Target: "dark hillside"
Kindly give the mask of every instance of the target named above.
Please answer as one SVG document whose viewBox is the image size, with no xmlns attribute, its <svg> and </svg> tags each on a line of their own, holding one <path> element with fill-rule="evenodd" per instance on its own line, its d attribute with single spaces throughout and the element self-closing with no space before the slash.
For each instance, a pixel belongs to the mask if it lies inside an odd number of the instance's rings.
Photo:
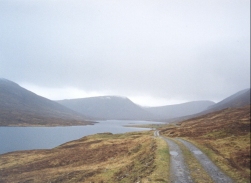
<svg viewBox="0 0 251 183">
<path fill-rule="evenodd" d="M 242 107 L 248 105 L 250 105 L 250 89 L 246 89 L 241 91 L 240 91 L 235 94 L 234 94 L 219 102 L 214 105 L 210 106 L 207 111 L 216 111 L 227 108 L 235 108 Z"/>
<path fill-rule="evenodd" d="M 4 126 L 13 125 L 50 125 L 59 124 L 64 125 L 64 123 L 68 125 L 75 122 L 77 124 L 88 124 L 88 122 L 84 120 L 83 116 L 55 102 L 42 97 L 35 94 L 21 87 L 17 84 L 11 81 L 4 79 L 0 79 L 0 125 Z"/>
<path fill-rule="evenodd" d="M 171 122 L 175 122 L 184 120 L 189 119 L 203 115 L 213 112 L 215 112 L 223 109 L 232 108 L 237 108 L 244 107 L 248 105 L 250 105 L 250 89 L 244 89 L 246 90 L 242 90 L 230 96 L 215 104 L 208 107 L 208 108 L 201 112 L 195 114 L 179 117 L 170 119 L 166 119 L 166 121 Z"/>
</svg>

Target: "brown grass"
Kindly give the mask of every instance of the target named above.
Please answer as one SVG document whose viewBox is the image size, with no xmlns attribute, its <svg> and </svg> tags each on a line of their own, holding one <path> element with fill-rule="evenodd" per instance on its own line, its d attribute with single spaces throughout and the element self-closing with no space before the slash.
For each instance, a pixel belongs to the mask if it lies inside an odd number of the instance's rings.
<svg viewBox="0 0 251 183">
<path fill-rule="evenodd" d="M 161 138 L 156 138 L 156 144 L 157 148 L 156 153 L 156 158 L 154 164 L 155 168 L 156 167 L 153 173 L 146 178 L 148 179 L 143 179 L 142 183 L 143 182 L 148 182 L 163 183 L 167 183 L 169 179 L 170 168 L 169 163 L 170 165 L 170 159 L 169 150 L 166 142 Z"/>
<path fill-rule="evenodd" d="M 182 137 L 192 142 L 202 149 L 219 167 L 234 179 L 238 182 L 250 182 L 250 114 L 250 106 L 234 109 L 227 109 L 220 111 L 212 113 L 199 117 L 181 122 L 176 126 L 168 126 L 161 129 L 161 134 L 170 137 Z"/>
<path fill-rule="evenodd" d="M 55 182 L 93 182 L 97 183 L 106 182 L 127 182 L 127 183 L 139 181 L 144 182 L 148 182 L 151 180 L 150 176 L 154 173 L 157 168 L 156 162 L 157 146 L 159 146 L 159 142 L 152 137 L 152 132 L 145 132 L 143 133 L 130 133 L 115 135 L 109 133 L 93 135 L 74 141 L 62 145 L 56 148 L 49 150 L 40 150 L 24 151 L 9 153 L 0 156 L 0 182 Z"/>
</svg>

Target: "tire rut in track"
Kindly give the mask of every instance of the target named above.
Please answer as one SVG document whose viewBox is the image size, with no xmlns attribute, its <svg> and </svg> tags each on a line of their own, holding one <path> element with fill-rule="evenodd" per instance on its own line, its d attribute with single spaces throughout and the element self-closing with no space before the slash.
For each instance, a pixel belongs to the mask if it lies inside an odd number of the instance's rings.
<svg viewBox="0 0 251 183">
<path fill-rule="evenodd" d="M 182 152 L 179 146 L 173 141 L 169 139 L 162 137 L 167 143 L 169 148 L 171 164 L 170 173 L 170 179 L 171 183 L 192 183 L 191 174 L 190 176 L 189 170 L 186 165 L 184 159 Z"/>
<path fill-rule="evenodd" d="M 233 182 L 230 177 L 229 177 L 222 172 L 208 157 L 195 146 L 191 143 L 181 139 L 176 138 L 182 143 L 192 152 L 196 159 L 197 159 L 208 174 L 210 177 L 211 175 L 212 180 L 217 183 L 233 183 Z"/>
</svg>

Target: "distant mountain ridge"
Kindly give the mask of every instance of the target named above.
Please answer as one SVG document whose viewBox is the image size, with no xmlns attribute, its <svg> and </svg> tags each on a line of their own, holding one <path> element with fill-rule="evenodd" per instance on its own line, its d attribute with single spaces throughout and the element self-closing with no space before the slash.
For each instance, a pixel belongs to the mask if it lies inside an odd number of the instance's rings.
<svg viewBox="0 0 251 183">
<path fill-rule="evenodd" d="M 0 81 L 0 125 L 4 126 L 15 125 L 48 125 L 67 125 L 75 123 L 75 124 L 90 124 L 83 115 L 78 114 L 78 113 L 67 108 L 55 102 L 45 98 L 37 95 L 21 87 L 17 84 L 13 82 L 6 79 L 1 78 Z"/>
<path fill-rule="evenodd" d="M 92 116 L 94 120 L 95 119 L 109 120 L 112 119 L 139 120 L 166 121 L 173 121 L 187 119 L 197 116 L 206 114 L 212 112 L 231 107 L 233 108 L 242 107 L 246 105 L 250 105 L 250 89 L 245 89 L 217 103 L 210 101 L 194 101 L 180 104 L 163 106 L 157 107 L 142 107 L 134 103 L 127 98 L 123 97 L 110 96 L 94 97 L 78 99 L 61 100 L 56 102 L 58 102 L 63 105 L 84 115 Z"/>
<path fill-rule="evenodd" d="M 198 113 L 190 115 L 184 116 L 168 119 L 165 120 L 169 122 L 174 122 L 181 121 L 197 117 L 214 112 L 229 108 L 237 108 L 244 107 L 250 105 L 250 88 L 248 88 L 240 91 L 226 98 L 215 104 L 210 106 L 206 109 Z"/>
<path fill-rule="evenodd" d="M 228 97 L 217 103 L 216 104 L 209 107 L 208 108 L 206 111 L 215 111 L 227 108 L 235 108 L 242 107 L 248 105 L 250 105 L 250 87 L 249 89 L 245 89 L 238 92 Z"/>
<path fill-rule="evenodd" d="M 147 120 L 154 119 L 152 118 L 154 117 L 141 107 L 125 97 L 113 96 L 102 96 L 98 97 L 94 97 L 77 99 L 73 99 L 63 100 L 57 101 L 58 103 L 78 112 L 84 115 L 92 116 L 94 118 L 92 119 L 109 120 Z"/>
<path fill-rule="evenodd" d="M 175 105 L 156 107 L 143 107 L 138 105 L 134 103 L 126 97 L 110 96 L 101 96 L 99 97 L 95 97 L 76 99 L 61 100 L 57 102 L 63 105 L 84 115 L 92 116 L 94 118 L 92 119 L 109 120 L 115 119 L 120 120 L 150 120 L 157 121 L 162 120 L 167 118 L 177 117 L 197 113 L 205 109 L 209 106 L 214 104 L 214 102 L 208 101 L 198 101 Z"/>
<path fill-rule="evenodd" d="M 153 107 L 145 108 L 147 111 L 157 116 L 161 119 L 165 119 L 172 118 L 189 115 L 197 113 L 202 111 L 215 104 L 214 102 L 210 101 L 194 101 L 190 102 L 180 104 L 170 105 L 169 105 L 157 107 Z"/>
<path fill-rule="evenodd" d="M 180 104 L 155 107 L 143 107 L 136 104 L 126 97 L 112 96 L 107 96 L 73 99 L 53 101 L 37 95 L 21 87 L 17 84 L 8 80 L 0 78 L 0 126 L 17 125 L 62 125 L 91 124 L 87 121 L 91 120 L 141 120 L 162 121 L 166 121 L 168 122 L 187 119 L 212 112 L 231 107 L 232 108 L 241 107 L 246 105 L 250 105 L 250 88 L 241 91 L 217 103 L 210 101 L 194 101 Z"/>
</svg>

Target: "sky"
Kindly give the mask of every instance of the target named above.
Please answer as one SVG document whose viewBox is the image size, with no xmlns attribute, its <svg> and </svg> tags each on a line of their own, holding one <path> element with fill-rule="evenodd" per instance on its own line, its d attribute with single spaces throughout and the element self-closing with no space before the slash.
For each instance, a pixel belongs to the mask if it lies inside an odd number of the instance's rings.
<svg viewBox="0 0 251 183">
<path fill-rule="evenodd" d="M 129 98 L 136 103 L 145 106 L 159 106 L 199 100 L 211 100 L 217 102 L 243 89 L 250 88 L 250 0 L 121 0 L 0 0 L 0 77 L 11 80 L 39 95 L 55 100 L 109 95 L 124 96 Z"/>
</svg>

